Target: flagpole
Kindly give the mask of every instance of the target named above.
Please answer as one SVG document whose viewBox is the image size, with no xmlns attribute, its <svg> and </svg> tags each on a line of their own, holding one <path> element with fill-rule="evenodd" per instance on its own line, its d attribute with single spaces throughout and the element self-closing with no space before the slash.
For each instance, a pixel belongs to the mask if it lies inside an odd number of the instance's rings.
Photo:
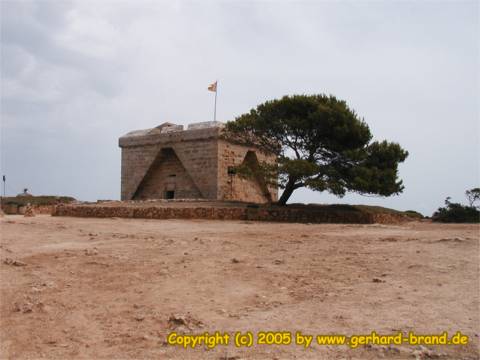
<svg viewBox="0 0 480 360">
<path fill-rule="evenodd" d="M 218 85 L 218 81 L 216 81 L 215 93 L 214 108 L 214 121 L 216 121 L 216 111 L 217 97 Z"/>
</svg>

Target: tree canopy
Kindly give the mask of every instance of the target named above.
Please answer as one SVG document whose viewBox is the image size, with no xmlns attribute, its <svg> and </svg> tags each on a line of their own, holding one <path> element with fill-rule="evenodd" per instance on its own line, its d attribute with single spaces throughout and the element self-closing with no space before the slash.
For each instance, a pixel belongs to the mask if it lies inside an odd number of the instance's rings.
<svg viewBox="0 0 480 360">
<path fill-rule="evenodd" d="M 480 188 L 473 188 L 471 189 L 466 191 L 465 194 L 470 205 L 470 207 L 480 207 L 480 206 L 479 206 L 475 204 L 480 203 Z"/>
<path fill-rule="evenodd" d="M 231 141 L 249 146 L 254 146 L 265 152 L 277 155 L 275 167 L 262 162 L 261 169 L 268 183 L 277 182 L 285 190 L 277 203 L 284 205 L 295 189 L 305 187 L 318 191 L 327 191 L 341 197 L 348 191 L 386 196 L 403 192 L 404 186 L 398 176 L 398 164 L 404 161 L 409 154 L 398 143 L 372 141 L 372 135 L 368 126 L 345 102 L 333 96 L 321 95 L 293 95 L 266 102 L 226 124 L 225 137 Z"/>
</svg>

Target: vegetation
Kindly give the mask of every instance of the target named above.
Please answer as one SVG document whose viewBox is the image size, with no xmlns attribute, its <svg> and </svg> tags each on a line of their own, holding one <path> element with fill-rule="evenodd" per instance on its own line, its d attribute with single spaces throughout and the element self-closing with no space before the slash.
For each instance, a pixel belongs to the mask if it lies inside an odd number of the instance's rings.
<svg viewBox="0 0 480 360">
<path fill-rule="evenodd" d="M 479 208 L 480 205 L 475 205 L 480 203 L 480 188 L 474 188 L 470 190 L 467 190 L 465 194 L 469 203 L 470 207 L 474 207 Z"/>
<path fill-rule="evenodd" d="M 425 217 L 420 213 L 412 210 L 402 211 L 397 210 L 383 207 L 379 206 L 359 205 L 353 205 L 354 207 L 364 211 L 375 213 L 383 213 L 400 215 L 415 219 L 422 219 Z"/>
<path fill-rule="evenodd" d="M 425 217 L 422 214 L 416 211 L 412 210 L 408 210 L 403 212 L 406 216 L 417 219 L 422 219 Z"/>
<path fill-rule="evenodd" d="M 432 216 L 432 220 L 437 222 L 454 223 L 476 223 L 480 222 L 480 214 L 479 207 L 474 205 L 475 202 L 478 201 L 479 188 L 474 188 L 476 189 L 467 190 L 466 195 L 470 205 L 469 206 L 463 205 L 459 203 L 454 203 L 450 202 L 450 197 L 447 197 L 445 201 L 445 207 L 440 207 Z"/>
<path fill-rule="evenodd" d="M 303 209 L 304 211 L 311 212 L 319 212 L 333 214 L 341 214 L 346 217 L 347 217 L 354 213 L 369 214 L 384 214 L 407 218 L 414 220 L 424 219 L 423 215 L 415 211 L 410 210 L 408 211 L 401 211 L 380 206 L 364 205 L 334 204 L 313 204 L 293 203 L 289 204 L 289 208 Z M 255 207 L 265 207 L 271 209 L 275 209 L 277 206 L 281 208 L 283 206 L 275 205 L 261 205 L 255 204 Z"/>
<path fill-rule="evenodd" d="M 327 191 L 341 197 L 348 191 L 385 196 L 401 193 L 404 188 L 402 181 L 398 179 L 398 164 L 405 160 L 409 154 L 398 144 L 385 141 L 372 143 L 372 135 L 368 126 L 345 102 L 332 96 L 320 95 L 295 95 L 284 97 L 278 100 L 268 101 L 247 113 L 226 124 L 225 135 L 228 140 L 249 146 L 254 146 L 276 155 L 278 159 L 276 166 L 261 163 L 257 172 L 266 179 L 266 183 L 276 183 L 285 190 L 277 203 L 284 206 L 296 188 L 306 187 L 316 191 Z M 238 174 L 248 175 L 248 171 L 238 167 Z"/>
</svg>

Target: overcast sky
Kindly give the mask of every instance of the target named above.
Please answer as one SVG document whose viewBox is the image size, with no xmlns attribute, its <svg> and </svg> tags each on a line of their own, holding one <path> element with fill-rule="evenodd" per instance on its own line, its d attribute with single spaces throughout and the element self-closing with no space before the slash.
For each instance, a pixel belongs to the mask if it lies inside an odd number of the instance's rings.
<svg viewBox="0 0 480 360">
<path fill-rule="evenodd" d="M 291 202 L 348 203 L 376 204 L 405 210 L 413 208 L 429 216 L 449 196 L 458 201 L 464 201 L 464 190 L 480 185 L 479 132 L 479 2 L 393 1 L 348 2 L 290 1 L 171 1 L 167 2 L 9 1 L 1 0 L 1 173 L 7 175 L 7 194 L 17 194 L 26 186 L 34 194 L 52 194 L 71 195 L 81 200 L 118 199 L 120 194 L 120 153 L 118 137 L 132 130 L 152 127 L 167 121 L 182 124 L 212 120 L 213 94 L 206 89 L 209 83 L 219 79 L 217 120 L 230 120 L 267 100 L 290 94 L 328 93 L 345 100 L 370 126 L 375 139 L 399 142 L 411 154 L 399 171 L 405 185 L 404 194 L 387 198 L 352 195 L 339 199 L 325 193 L 298 190 L 291 198 Z"/>
</svg>

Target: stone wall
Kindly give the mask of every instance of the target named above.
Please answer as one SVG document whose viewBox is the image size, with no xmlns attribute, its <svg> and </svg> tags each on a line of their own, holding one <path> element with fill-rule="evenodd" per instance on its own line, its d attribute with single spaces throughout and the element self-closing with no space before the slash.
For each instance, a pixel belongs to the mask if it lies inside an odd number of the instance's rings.
<svg viewBox="0 0 480 360">
<path fill-rule="evenodd" d="M 175 152 L 172 148 L 163 148 L 140 184 L 133 198 L 136 200 L 143 199 L 162 199 L 167 197 L 166 192 L 173 191 L 176 198 L 185 199 L 193 199 L 201 197 L 200 191 L 189 174 L 183 166 Z"/>
<path fill-rule="evenodd" d="M 233 144 L 220 140 L 218 144 L 218 151 L 219 155 L 218 166 L 218 199 L 225 200 L 235 200 L 249 202 L 260 203 L 273 202 L 277 200 L 277 188 L 266 185 L 261 179 L 251 178 L 243 178 L 238 175 L 233 175 L 228 173 L 228 169 L 245 163 L 253 164 L 266 161 L 271 162 L 275 162 L 275 157 L 265 155 L 257 149 Z"/>
<path fill-rule="evenodd" d="M 216 199 L 217 191 L 217 180 L 216 176 L 218 164 L 217 161 L 217 139 L 214 137 L 207 139 L 203 139 L 184 141 L 174 144 L 172 147 L 192 180 L 200 192 L 200 197 L 206 199 Z M 194 131 L 204 131 L 202 130 L 191 130 Z"/>
<path fill-rule="evenodd" d="M 6 205 L 2 205 L 2 209 L 6 215 L 22 215 L 25 213 L 26 205 L 8 204 L 4 204 Z M 54 211 L 55 205 L 31 205 L 32 208 L 35 214 L 52 214 Z"/>
<path fill-rule="evenodd" d="M 277 188 L 264 185 L 260 179 L 246 179 L 236 175 L 228 175 L 228 167 L 239 165 L 246 161 L 254 163 L 260 161 L 275 161 L 275 156 L 266 156 L 256 149 L 228 143 L 220 139 L 221 127 L 206 128 L 202 127 L 184 131 L 177 131 L 165 133 L 160 130 L 161 127 L 148 130 L 136 131 L 120 138 L 119 143 L 122 150 L 121 199 L 126 200 L 134 199 L 138 200 L 166 198 L 167 192 L 174 191 L 175 199 L 187 199 L 198 198 L 216 200 L 236 200 L 248 202 L 263 203 L 277 200 Z"/>
<path fill-rule="evenodd" d="M 133 198 L 135 192 L 151 164 L 154 160 L 159 150 L 159 146 L 151 144 L 153 145 L 145 145 L 141 147 L 130 147 L 122 149 L 121 170 L 121 199 L 124 200 Z"/>
<path fill-rule="evenodd" d="M 385 223 L 396 223 L 408 221 L 406 217 L 397 214 L 377 213 L 371 213 L 363 211 L 336 210 L 326 207 L 311 208 L 307 206 L 297 207 L 259 206 L 255 207 L 245 206 L 216 207 L 208 206 L 176 207 L 160 206 L 150 206 L 144 204 L 136 206 L 125 206 L 121 205 L 113 206 L 89 205 L 57 205 L 52 215 L 57 216 L 91 217 L 108 218 L 114 217 L 123 218 L 164 219 L 199 219 L 222 220 L 244 220 L 278 222 L 321 223 L 357 223 L 362 224 Z"/>
<path fill-rule="evenodd" d="M 217 140 L 219 131 L 219 128 L 200 129 L 140 136 L 128 136 L 120 138 L 119 144 L 122 149 L 122 159 L 121 196 L 122 200 L 128 200 L 134 198 L 141 185 L 147 174 L 155 172 L 155 168 L 162 164 L 162 151 L 173 151 L 174 155 L 180 162 L 185 172 L 189 174 L 188 186 L 184 188 L 179 188 L 175 198 L 184 198 L 190 196 L 212 199 L 216 199 L 217 189 L 216 172 L 217 174 Z M 156 198 L 158 193 L 163 194 L 165 190 L 165 182 L 160 181 L 157 185 L 157 193 L 152 197 L 148 190 L 138 198 Z M 155 180 L 160 179 L 164 175 L 156 173 L 156 179 L 150 179 L 150 192 Z M 177 181 L 181 187 L 183 180 L 178 176 Z"/>
</svg>

